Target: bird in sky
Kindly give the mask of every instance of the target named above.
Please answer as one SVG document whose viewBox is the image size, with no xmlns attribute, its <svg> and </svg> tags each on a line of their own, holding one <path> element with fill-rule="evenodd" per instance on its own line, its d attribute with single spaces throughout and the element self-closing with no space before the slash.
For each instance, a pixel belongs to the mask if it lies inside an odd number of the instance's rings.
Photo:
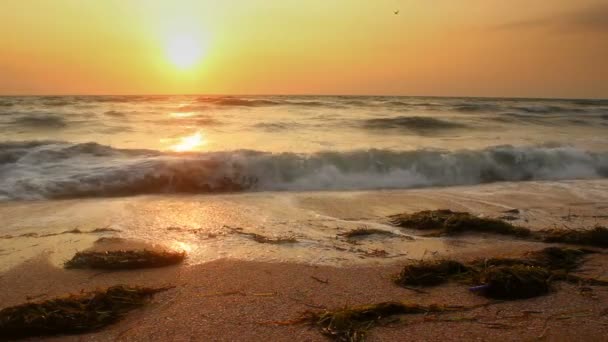
<svg viewBox="0 0 608 342">
<path fill-rule="evenodd" d="M 400 11 L 401 10 L 395 10 L 394 13 L 396 15 L 398 15 Z"/>
</svg>

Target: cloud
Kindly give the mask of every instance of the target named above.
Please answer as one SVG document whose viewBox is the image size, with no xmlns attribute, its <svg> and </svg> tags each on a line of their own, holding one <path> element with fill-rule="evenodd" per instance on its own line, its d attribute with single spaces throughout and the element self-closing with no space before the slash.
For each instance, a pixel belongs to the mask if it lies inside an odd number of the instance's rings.
<svg viewBox="0 0 608 342">
<path fill-rule="evenodd" d="M 591 32 L 608 33 L 608 3 L 605 3 L 570 12 L 560 14 L 551 16 L 543 17 L 511 22 L 495 26 L 494 29 L 499 30 L 514 30 L 537 29 L 545 29 L 563 32 Z"/>
</svg>

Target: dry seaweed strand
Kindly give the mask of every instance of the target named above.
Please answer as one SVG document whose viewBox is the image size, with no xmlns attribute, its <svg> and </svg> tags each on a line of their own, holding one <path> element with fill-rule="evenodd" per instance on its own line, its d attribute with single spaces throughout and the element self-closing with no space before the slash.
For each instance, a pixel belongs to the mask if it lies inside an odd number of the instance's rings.
<svg viewBox="0 0 608 342">
<path fill-rule="evenodd" d="M 595 228 L 585 230 L 563 229 L 547 229 L 539 232 L 540 239 L 545 242 L 554 242 L 584 245 L 608 248 L 608 228 L 600 226 L 593 227 Z"/>
<path fill-rule="evenodd" d="M 552 272 L 542 267 L 522 265 L 513 265 L 509 266 L 495 266 L 487 268 L 478 274 L 475 283 L 482 284 L 480 289 L 486 297 L 499 299 L 524 299 L 539 296 L 549 292 L 552 275 Z"/>
<path fill-rule="evenodd" d="M 608 281 L 574 275 L 567 273 L 579 267 L 585 255 L 595 252 L 589 250 L 554 247 L 550 247 L 542 250 L 527 253 L 523 258 L 494 258 L 479 260 L 466 264 L 451 260 L 421 261 L 405 266 L 399 274 L 395 277 L 394 282 L 398 285 L 409 289 L 413 286 L 433 286 L 442 284 L 451 280 L 455 280 L 474 285 L 471 290 L 491 298 L 506 299 L 528 298 L 544 294 L 550 291 L 552 281 L 564 281 L 577 284 L 608 286 Z"/>
<path fill-rule="evenodd" d="M 479 267 L 500 266 L 520 265 L 537 266 L 544 267 L 553 270 L 563 270 L 568 271 L 577 269 L 581 264 L 585 256 L 596 252 L 586 249 L 582 249 L 559 247 L 548 247 L 541 250 L 526 253 L 523 258 L 492 258 L 474 261 L 473 264 Z"/>
<path fill-rule="evenodd" d="M 151 296 L 168 288 L 156 288 L 134 287 L 118 285 L 106 289 L 33 303 L 28 303 L 5 308 L 0 311 L 0 336 L 12 339 L 45 335 L 72 334 L 96 330 L 118 321 L 129 312 L 144 305 Z"/>
<path fill-rule="evenodd" d="M 312 324 L 320 328 L 321 332 L 325 335 L 337 341 L 352 342 L 364 341 L 369 330 L 375 326 L 382 323 L 385 319 L 392 316 L 410 314 L 422 314 L 461 310 L 461 308 L 442 306 L 436 305 L 426 306 L 396 302 L 384 302 L 376 304 L 349 308 L 347 307 L 335 310 L 327 310 L 320 312 L 307 312 L 299 319 L 291 323 L 296 323 L 303 322 Z"/>
<path fill-rule="evenodd" d="M 421 261 L 414 264 L 406 265 L 394 280 L 397 285 L 404 286 L 432 286 L 441 284 L 449 280 L 449 279 L 469 273 L 469 268 L 463 264 L 459 262 L 451 260 L 437 260 L 433 261 Z"/>
<path fill-rule="evenodd" d="M 447 209 L 425 210 L 409 214 L 405 213 L 389 216 L 390 222 L 398 227 L 422 230 L 433 230 L 430 236 L 451 235 L 469 231 L 507 235 L 553 243 L 564 243 L 608 248 L 608 228 L 599 226 L 588 229 L 547 229 L 536 232 L 524 227 L 515 226 L 500 219 L 479 217 L 466 212 L 458 212 Z"/>
<path fill-rule="evenodd" d="M 393 236 L 394 236 L 398 235 L 394 233 L 389 231 L 377 229 L 369 228 L 358 228 L 346 232 L 337 234 L 339 236 L 345 237 L 349 239 L 353 238 L 364 237 L 372 235 Z"/>
<path fill-rule="evenodd" d="M 298 241 L 295 237 L 283 237 L 271 238 L 255 233 L 251 233 L 242 231 L 242 228 L 237 228 L 226 226 L 223 227 L 227 229 L 232 233 L 249 237 L 256 242 L 260 243 L 275 244 L 284 244 L 297 243 Z"/>
<path fill-rule="evenodd" d="M 111 269 L 109 270 L 126 269 L 149 268 L 168 266 L 182 262 L 186 256 L 186 252 L 145 250 L 135 250 L 97 251 L 89 251 L 79 252 L 70 260 L 64 263 L 64 268 L 70 268 Z"/>
<path fill-rule="evenodd" d="M 526 237 L 531 235 L 531 231 L 527 228 L 515 226 L 509 223 L 498 219 L 478 217 L 466 212 L 457 212 L 447 209 L 442 209 L 438 210 L 426 210 L 417 212 L 410 214 L 401 214 L 389 216 L 391 223 L 399 227 L 423 230 L 439 230 L 443 233 L 448 235 L 472 231 Z"/>
</svg>

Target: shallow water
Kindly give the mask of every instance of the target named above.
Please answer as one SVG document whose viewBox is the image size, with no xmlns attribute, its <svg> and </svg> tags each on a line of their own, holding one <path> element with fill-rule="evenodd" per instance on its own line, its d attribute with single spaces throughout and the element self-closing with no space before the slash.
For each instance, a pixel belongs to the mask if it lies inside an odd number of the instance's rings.
<svg viewBox="0 0 608 342">
<path fill-rule="evenodd" d="M 444 238 L 421 237 L 419 232 L 390 226 L 387 215 L 428 209 L 449 208 L 491 217 L 501 217 L 507 209 L 519 208 L 521 212 L 513 223 L 535 229 L 553 227 L 579 228 L 608 223 L 608 218 L 595 217 L 608 207 L 608 180 L 583 181 L 497 183 L 491 185 L 413 190 L 317 192 L 261 192 L 225 195 L 152 195 L 105 199 L 5 202 L 0 205 L 0 215 L 3 219 L 0 235 L 0 270 L 9 268 L 40 253 L 49 253 L 52 262 L 59 266 L 76 252 L 91 247 L 99 238 L 116 237 L 188 251 L 188 264 L 196 264 L 223 258 L 336 266 L 379 264 L 468 253 L 493 255 L 516 248 L 543 248 L 544 244 L 491 235 L 467 235 Z M 374 236 L 350 240 L 338 235 L 356 228 L 373 228 L 393 232 L 395 236 Z M 255 233 L 270 238 L 295 237 L 296 243 L 276 244 L 259 243 L 249 236 L 236 232 L 237 227 L 245 233 Z M 91 232 L 99 228 L 111 229 L 104 232 Z M 80 233 L 65 232 L 79 228 Z"/>
</svg>

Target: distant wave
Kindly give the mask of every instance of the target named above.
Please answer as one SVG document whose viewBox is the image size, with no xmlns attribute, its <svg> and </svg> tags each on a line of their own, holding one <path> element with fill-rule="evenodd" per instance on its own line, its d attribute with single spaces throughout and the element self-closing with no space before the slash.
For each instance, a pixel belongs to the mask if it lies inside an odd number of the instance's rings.
<svg viewBox="0 0 608 342">
<path fill-rule="evenodd" d="M 511 106 L 512 109 L 515 109 L 523 112 L 540 114 L 553 113 L 574 113 L 583 112 L 584 110 L 580 108 L 568 107 L 552 105 L 528 105 L 526 106 Z"/>
<path fill-rule="evenodd" d="M 379 150 L 340 152 L 322 152 L 310 154 L 284 153 L 273 153 L 243 150 L 227 152 L 178 154 L 148 150 L 132 150 L 118 149 L 94 143 L 78 144 L 52 141 L 0 143 L 0 198 L 5 200 L 118 196 L 164 193 L 211 193 L 231 191 L 291 190 L 396 189 L 435 186 L 468 185 L 500 181 L 550 180 L 603 178 L 608 177 L 608 153 L 594 153 L 570 147 L 548 146 L 520 147 L 500 146 L 477 150 L 444 151 L 426 150 L 403 151 Z"/>
<path fill-rule="evenodd" d="M 200 97 L 196 100 L 199 102 L 209 103 L 220 106 L 243 106 L 248 107 L 267 106 L 278 105 L 279 103 L 275 101 L 268 100 L 262 99 L 248 99 L 232 97 Z"/>
<path fill-rule="evenodd" d="M 479 103 L 458 104 L 453 106 L 452 109 L 462 112 L 470 112 L 474 113 L 477 112 L 494 112 L 500 110 L 501 107 L 498 105 L 490 103 L 479 102 Z"/>
<path fill-rule="evenodd" d="M 406 116 L 401 116 L 397 117 L 377 118 L 364 120 L 363 124 L 365 128 L 376 129 L 406 129 L 416 131 L 431 131 L 435 130 L 459 128 L 465 127 L 465 125 L 457 122 L 450 121 L 429 117 L 414 116 L 410 117 Z"/>
<path fill-rule="evenodd" d="M 305 126 L 301 124 L 296 122 L 288 122 L 284 121 L 280 122 L 279 121 L 275 122 L 260 122 L 252 126 L 257 129 L 261 129 L 270 132 L 279 132 L 287 130 L 300 128 Z"/>
<path fill-rule="evenodd" d="M 116 117 L 126 117 L 126 113 L 119 111 L 114 110 L 110 110 L 105 112 L 104 113 L 104 114 L 109 116 Z"/>
<path fill-rule="evenodd" d="M 66 121 L 60 116 L 49 114 L 30 114 L 32 115 L 21 116 L 14 119 L 11 123 L 15 125 L 24 126 L 32 128 L 62 128 L 68 125 L 67 124 Z"/>
<path fill-rule="evenodd" d="M 67 106 L 73 104 L 73 102 L 59 99 L 51 99 L 53 100 L 48 100 L 43 102 L 43 105 L 48 106 L 54 107 L 58 107 Z"/>
<path fill-rule="evenodd" d="M 236 98 L 238 97 L 200 97 L 196 100 L 199 102 L 220 106 L 250 107 L 260 107 L 284 105 L 314 107 L 331 106 L 337 105 L 335 103 L 310 100 L 295 100 L 284 98 L 283 99 L 273 98 L 272 100 L 268 99 Z"/>
</svg>

